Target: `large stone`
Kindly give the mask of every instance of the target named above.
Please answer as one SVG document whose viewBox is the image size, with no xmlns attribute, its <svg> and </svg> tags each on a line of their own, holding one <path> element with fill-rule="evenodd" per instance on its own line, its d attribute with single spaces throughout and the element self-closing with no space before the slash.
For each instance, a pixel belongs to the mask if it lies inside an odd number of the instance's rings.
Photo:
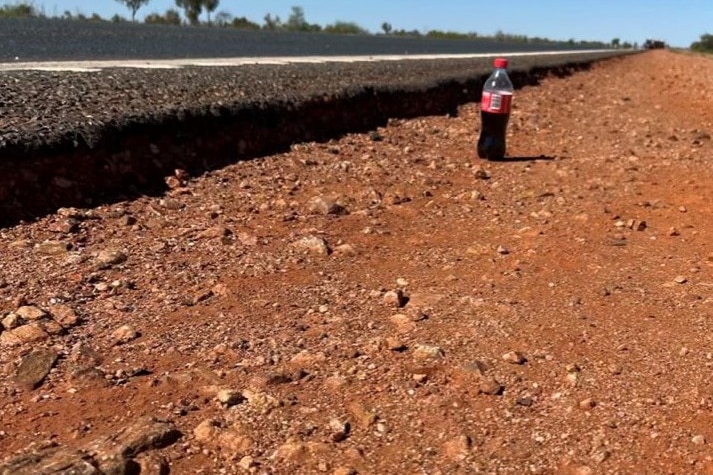
<svg viewBox="0 0 713 475">
<path fill-rule="evenodd" d="M 45 349 L 41 349 L 30 353 L 23 358 L 17 369 L 15 380 L 17 384 L 25 388 L 34 389 L 40 386 L 56 362 L 58 357 L 54 351 Z"/>
<path fill-rule="evenodd" d="M 15 346 L 29 343 L 33 343 L 45 340 L 49 338 L 49 334 L 43 329 L 39 322 L 32 322 L 32 323 L 24 325 L 11 330 L 0 333 L 0 345 L 7 346 Z"/>
<path fill-rule="evenodd" d="M 35 249 L 38 254 L 50 256 L 54 256 L 63 255 L 67 253 L 71 248 L 71 244 L 67 242 L 61 241 L 44 241 L 44 242 L 36 244 Z"/>
<path fill-rule="evenodd" d="M 95 260 L 96 264 L 99 269 L 106 269 L 125 262 L 128 257 L 123 251 L 114 249 L 107 249 L 99 252 Z"/>
<path fill-rule="evenodd" d="M 47 312 L 35 306 L 23 306 L 19 308 L 13 313 L 19 316 L 26 321 L 34 321 L 42 319 L 48 316 Z"/>
<path fill-rule="evenodd" d="M 54 304 L 49 309 L 55 321 L 56 321 L 61 325 L 66 328 L 74 326 L 79 323 L 79 318 L 75 310 L 67 305 L 63 304 Z"/>
<path fill-rule="evenodd" d="M 248 453 L 254 445 L 253 439 L 246 434 L 244 429 L 238 425 L 235 425 L 227 427 L 219 421 L 214 419 L 207 419 L 202 422 L 194 429 L 193 434 L 198 441 L 204 444 L 216 446 L 229 450 L 235 455 Z"/>
<path fill-rule="evenodd" d="M 163 448 L 177 441 L 182 435 L 173 424 L 157 420 L 151 417 L 145 417 L 139 419 L 132 425 L 107 436 L 102 437 L 77 451 L 59 446 L 55 443 L 42 446 L 35 444 L 27 448 L 24 454 L 11 458 L 0 465 L 0 475 L 124 475 L 144 473 L 142 467 L 134 458 L 147 451 Z"/>
</svg>

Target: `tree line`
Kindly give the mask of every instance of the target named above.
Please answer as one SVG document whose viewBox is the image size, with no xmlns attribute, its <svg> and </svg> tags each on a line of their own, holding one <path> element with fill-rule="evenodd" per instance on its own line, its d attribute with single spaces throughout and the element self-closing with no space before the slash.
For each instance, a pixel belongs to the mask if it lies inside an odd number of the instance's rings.
<svg viewBox="0 0 713 475">
<path fill-rule="evenodd" d="M 203 25 L 259 30 L 273 30 L 307 32 L 319 32 L 341 34 L 371 34 L 368 30 L 354 22 L 338 21 L 323 26 L 319 24 L 309 22 L 302 7 L 294 5 L 285 21 L 278 15 L 266 13 L 261 25 L 244 17 L 234 16 L 225 10 L 217 11 L 221 0 L 174 0 L 176 8 L 170 8 L 163 13 L 151 13 L 145 16 L 143 22 L 148 24 L 179 25 Z M 490 37 L 473 32 L 465 33 L 452 31 L 432 30 L 425 32 L 394 28 L 390 22 L 382 22 L 380 34 L 394 36 L 426 37 L 430 38 L 462 40 L 473 39 L 490 39 L 502 42 L 541 44 L 575 44 L 595 48 L 603 47 L 626 48 L 637 47 L 636 43 L 622 42 L 617 38 L 608 43 L 597 41 L 587 41 L 570 39 L 565 41 L 553 40 L 542 37 L 531 37 L 499 31 Z M 66 11 L 58 18 L 86 21 L 136 22 L 137 13 L 149 4 L 151 0 L 115 0 L 127 8 L 131 20 L 117 14 L 107 20 L 95 13 L 88 15 Z M 31 3 L 20 1 L 15 3 L 0 6 L 0 17 L 48 17 L 43 12 L 35 8 Z M 204 13 L 206 22 L 200 21 Z"/>
</svg>

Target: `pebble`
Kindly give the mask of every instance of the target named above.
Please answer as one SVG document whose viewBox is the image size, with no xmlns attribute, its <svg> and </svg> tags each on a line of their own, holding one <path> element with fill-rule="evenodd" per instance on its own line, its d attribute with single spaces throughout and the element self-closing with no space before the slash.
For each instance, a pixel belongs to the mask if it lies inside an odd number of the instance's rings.
<svg viewBox="0 0 713 475">
<path fill-rule="evenodd" d="M 316 196 L 307 201 L 307 211 L 312 214 L 329 215 L 345 215 L 349 214 L 348 210 L 334 200 L 323 196 Z"/>
<path fill-rule="evenodd" d="M 217 393 L 216 398 L 219 402 L 227 406 L 232 406 L 238 404 L 244 400 L 244 398 L 241 392 L 230 389 L 220 389 Z"/>
<path fill-rule="evenodd" d="M 701 435 L 694 435 L 691 440 L 693 444 L 698 445 L 705 445 L 707 441 L 706 440 L 705 436 Z"/>
<path fill-rule="evenodd" d="M 295 242 L 294 242 L 293 246 L 299 250 L 312 254 L 325 256 L 329 255 L 331 251 L 325 239 L 317 236 L 310 235 L 302 238 Z"/>
<path fill-rule="evenodd" d="M 481 380 L 478 388 L 480 393 L 488 395 L 501 395 L 504 390 L 504 386 L 495 379 L 491 377 L 483 377 Z"/>
<path fill-rule="evenodd" d="M 688 282 L 688 279 L 684 276 L 677 276 L 674 278 L 674 282 L 680 284 L 684 284 Z"/>
<path fill-rule="evenodd" d="M 140 336 L 139 332 L 135 330 L 132 326 L 128 325 L 123 325 L 112 332 L 112 337 L 115 345 L 119 345 L 127 343 L 136 339 Z"/>
<path fill-rule="evenodd" d="M 66 254 L 71 248 L 71 244 L 67 242 L 59 241 L 43 241 L 45 242 L 38 243 L 35 247 L 35 251 L 39 254 L 50 256 L 54 256 Z"/>
<path fill-rule="evenodd" d="M 520 365 L 525 364 L 527 360 L 523 354 L 517 351 L 511 351 L 502 355 L 502 359 L 507 362 L 513 364 Z"/>
<path fill-rule="evenodd" d="M 581 400 L 578 405 L 579 405 L 580 409 L 587 410 L 592 409 L 596 406 L 596 402 L 594 399 L 590 398 L 586 398 L 586 399 Z"/>
<path fill-rule="evenodd" d="M 414 348 L 413 353 L 415 358 L 420 359 L 424 359 L 441 358 L 445 356 L 445 353 L 443 349 L 439 347 L 430 345 L 417 344 Z"/>
<path fill-rule="evenodd" d="M 346 439 L 350 432 L 350 425 L 348 421 L 340 420 L 342 419 L 330 419 L 329 425 L 330 433 L 330 439 L 334 442 L 340 442 Z"/>
<path fill-rule="evenodd" d="M 384 303 L 389 306 L 397 308 L 400 308 L 404 306 L 406 302 L 403 292 L 400 288 L 395 290 L 389 291 L 384 294 L 383 299 Z"/>
<path fill-rule="evenodd" d="M 95 259 L 96 264 L 98 269 L 107 269 L 119 264 L 124 263 L 128 258 L 127 254 L 120 250 L 112 249 L 107 249 L 99 252 Z"/>
</svg>

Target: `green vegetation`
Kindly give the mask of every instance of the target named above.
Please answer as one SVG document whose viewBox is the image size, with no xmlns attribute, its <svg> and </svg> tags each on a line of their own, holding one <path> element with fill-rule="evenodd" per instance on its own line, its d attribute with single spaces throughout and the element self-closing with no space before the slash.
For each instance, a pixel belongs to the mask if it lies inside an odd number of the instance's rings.
<svg viewBox="0 0 713 475">
<path fill-rule="evenodd" d="M 219 11 L 213 15 L 220 5 L 220 0 L 174 0 L 176 8 L 169 9 L 162 14 L 155 12 L 146 15 L 143 21 L 147 24 L 176 25 L 210 25 L 215 27 L 260 30 L 271 30 L 301 32 L 320 32 L 334 34 L 369 35 L 369 31 L 356 23 L 348 21 L 338 21 L 324 26 L 308 22 L 303 6 L 293 6 L 286 21 L 282 21 L 279 16 L 269 13 L 265 14 L 262 24 L 255 23 L 247 18 L 234 16 L 228 11 Z M 447 40 L 463 40 L 482 39 L 513 43 L 544 44 L 564 43 L 595 48 L 609 47 L 616 48 L 637 48 L 637 43 L 622 42 L 619 38 L 614 38 L 610 43 L 569 40 L 570 41 L 557 41 L 545 38 L 514 34 L 499 31 L 490 37 L 476 32 L 465 33 L 453 31 L 430 30 L 426 31 L 397 29 L 389 22 L 382 22 L 381 31 L 373 34 L 388 36 L 422 37 Z M 13 4 L 7 3 L 0 7 L 0 17 L 47 17 L 44 13 L 37 10 L 32 3 L 25 0 L 15 0 Z M 78 12 L 74 14 L 66 10 L 59 18 L 68 20 L 126 22 L 125 18 L 117 14 L 106 20 L 95 14 L 88 16 Z M 128 8 L 131 15 L 131 21 L 135 21 L 137 12 L 144 7 L 150 4 L 152 0 L 115 0 Z M 693 43 L 698 48 L 712 48 L 713 39 L 712 35 L 702 35 L 701 42 Z M 201 17 L 204 13 L 206 22 L 202 22 Z"/>
<path fill-rule="evenodd" d="M 131 11 L 131 15 L 132 21 L 135 21 L 135 17 L 138 10 L 143 6 L 149 3 L 150 0 L 116 0 L 123 4 Z"/>
<path fill-rule="evenodd" d="M 35 18 L 44 16 L 32 4 L 24 2 L 18 2 L 14 4 L 7 4 L 0 6 L 0 18 Z"/>
<path fill-rule="evenodd" d="M 702 35 L 701 35 L 699 40 L 691 44 L 690 49 L 697 52 L 709 53 L 713 53 L 713 35 L 707 33 Z"/>
</svg>

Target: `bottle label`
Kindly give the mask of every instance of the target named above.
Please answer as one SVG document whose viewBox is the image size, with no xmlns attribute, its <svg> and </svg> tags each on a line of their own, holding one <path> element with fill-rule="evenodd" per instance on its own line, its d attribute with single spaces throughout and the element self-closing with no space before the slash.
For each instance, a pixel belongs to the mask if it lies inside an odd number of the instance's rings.
<svg viewBox="0 0 713 475">
<path fill-rule="evenodd" d="M 499 92 L 483 91 L 481 102 L 481 110 L 484 112 L 504 114 L 510 113 L 512 101 L 512 94 Z"/>
</svg>

